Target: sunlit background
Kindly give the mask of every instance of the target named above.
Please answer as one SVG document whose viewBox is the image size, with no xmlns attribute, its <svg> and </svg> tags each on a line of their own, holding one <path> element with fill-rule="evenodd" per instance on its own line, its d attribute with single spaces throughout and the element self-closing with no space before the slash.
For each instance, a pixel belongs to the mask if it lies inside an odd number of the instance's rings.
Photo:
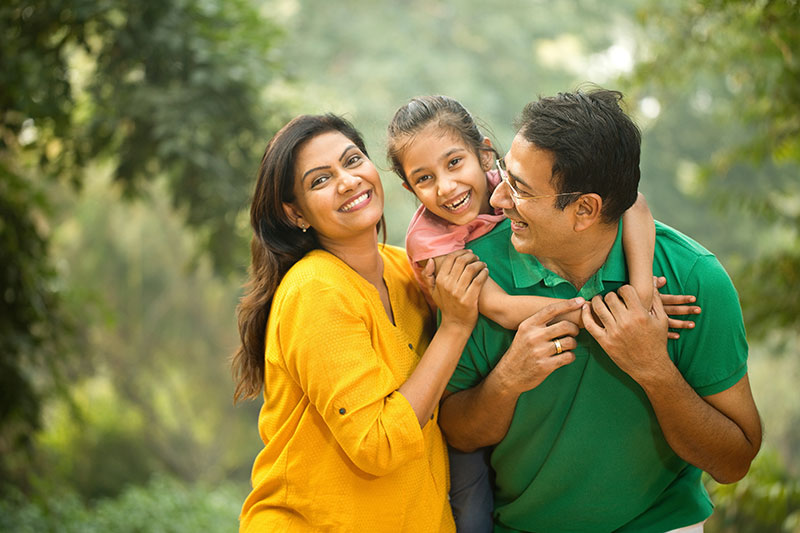
<svg viewBox="0 0 800 533">
<path fill-rule="evenodd" d="M 364 134 L 387 191 L 388 241 L 400 245 L 416 201 L 387 169 L 384 131 L 396 108 L 415 95 L 442 93 L 457 98 L 471 111 L 502 152 L 510 145 L 515 115 L 532 99 L 592 84 L 623 91 L 628 110 L 643 130 L 642 189 L 656 218 L 694 237 L 719 257 L 739 289 L 751 344 L 750 377 L 765 426 L 765 445 L 746 479 L 730 487 L 707 482 L 717 507 L 707 532 L 800 532 L 800 349 L 800 13 L 798 1 L 648 0 L 565 1 L 315 0 L 87 0 L 33 1 L 6 0 L 0 7 L 0 479 L 0 531 L 236 531 L 239 507 L 249 488 L 249 470 L 261 445 L 256 428 L 258 401 L 234 407 L 227 358 L 238 344 L 235 310 L 248 265 L 248 203 L 260 157 L 269 136 L 295 114 L 333 111 L 349 118 Z"/>
</svg>

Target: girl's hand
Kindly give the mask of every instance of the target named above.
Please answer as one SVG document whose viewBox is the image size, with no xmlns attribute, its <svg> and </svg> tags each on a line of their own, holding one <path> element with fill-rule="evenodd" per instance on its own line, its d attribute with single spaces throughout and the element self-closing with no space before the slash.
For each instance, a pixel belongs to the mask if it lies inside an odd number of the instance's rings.
<svg viewBox="0 0 800 533">
<path fill-rule="evenodd" d="M 664 294 L 658 293 L 667 315 L 694 315 L 702 313 L 700 306 L 690 305 L 696 301 L 695 295 L 678 295 Z M 695 327 L 694 321 L 676 319 L 670 317 L 668 321 L 669 328 L 674 329 L 691 329 Z M 655 280 L 655 287 L 661 289 L 666 283 L 666 278 L 658 276 Z M 679 332 L 668 331 L 668 339 L 678 339 L 680 336 Z"/>
<path fill-rule="evenodd" d="M 442 322 L 440 327 L 446 324 L 464 326 L 472 329 L 477 321 L 478 311 L 478 297 L 483 286 L 488 277 L 488 270 L 483 262 L 479 261 L 477 256 L 469 250 L 460 250 L 449 254 L 439 261 L 438 271 L 434 277 L 434 261 L 428 261 L 423 271 L 423 276 L 432 297 L 442 314 Z"/>
</svg>

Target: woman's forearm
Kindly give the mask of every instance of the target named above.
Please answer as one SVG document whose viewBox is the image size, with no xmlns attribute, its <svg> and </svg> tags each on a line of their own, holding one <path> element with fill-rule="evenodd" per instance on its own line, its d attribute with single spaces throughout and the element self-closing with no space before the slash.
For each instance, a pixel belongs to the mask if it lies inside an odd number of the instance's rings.
<svg viewBox="0 0 800 533">
<path fill-rule="evenodd" d="M 401 385 L 398 390 L 410 403 L 422 427 L 429 422 L 460 357 L 472 329 L 466 325 L 447 323 L 443 322 L 440 326 L 416 368 L 406 382 Z"/>
</svg>

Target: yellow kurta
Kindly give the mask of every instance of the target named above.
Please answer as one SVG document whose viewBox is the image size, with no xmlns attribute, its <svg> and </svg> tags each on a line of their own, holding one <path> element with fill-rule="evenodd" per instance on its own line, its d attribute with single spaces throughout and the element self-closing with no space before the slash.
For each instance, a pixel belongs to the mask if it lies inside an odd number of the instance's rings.
<svg viewBox="0 0 800 533">
<path fill-rule="evenodd" d="M 381 251 L 384 261 L 384 275 L 396 324 L 390 323 L 376 289 L 335 256 L 319 249 L 311 252 L 291 268 L 282 281 L 273 300 L 266 339 L 265 400 L 259 419 L 259 431 L 265 446 L 256 459 L 252 470 L 253 489 L 244 504 L 240 518 L 241 532 L 314 531 L 437 532 L 455 530 L 448 499 L 447 450 L 437 423 L 439 411 L 422 429 L 408 401 L 397 390 L 413 371 L 430 340 L 434 327 L 424 297 L 415 282 L 403 249 L 387 246 Z"/>
</svg>

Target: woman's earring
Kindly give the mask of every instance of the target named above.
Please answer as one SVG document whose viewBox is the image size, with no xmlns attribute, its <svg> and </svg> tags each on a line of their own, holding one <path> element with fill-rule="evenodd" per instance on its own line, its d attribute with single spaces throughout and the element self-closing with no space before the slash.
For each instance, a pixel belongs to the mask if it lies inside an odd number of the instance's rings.
<svg viewBox="0 0 800 533">
<path fill-rule="evenodd" d="M 308 228 L 305 224 L 301 225 L 301 229 L 303 233 L 306 233 Z"/>
</svg>

